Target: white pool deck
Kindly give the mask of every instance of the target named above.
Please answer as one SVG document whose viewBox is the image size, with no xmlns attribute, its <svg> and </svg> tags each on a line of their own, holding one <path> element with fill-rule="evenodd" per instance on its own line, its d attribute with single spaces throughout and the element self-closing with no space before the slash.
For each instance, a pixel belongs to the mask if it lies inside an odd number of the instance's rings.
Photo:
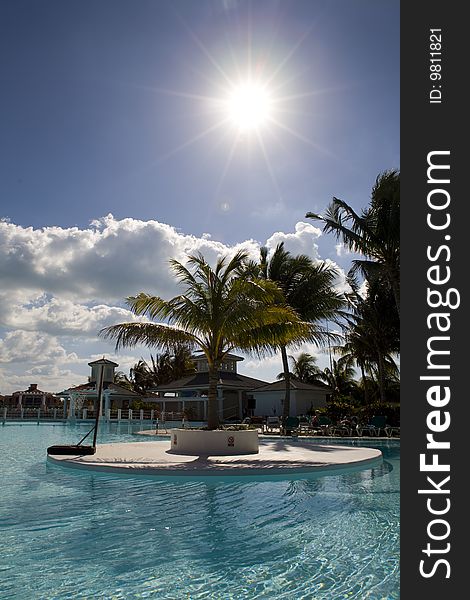
<svg viewBox="0 0 470 600">
<path fill-rule="evenodd" d="M 260 440 L 259 454 L 223 456 L 191 456 L 170 453 L 168 440 L 159 441 L 103 444 L 97 446 L 96 454 L 85 456 L 48 456 L 49 462 L 66 467 L 111 473 L 160 476 L 165 477 L 238 476 L 280 476 L 284 477 L 338 470 L 367 468 L 380 463 L 383 458 L 380 450 L 372 448 L 307 443 L 299 441 L 294 444 L 288 440 Z"/>
</svg>

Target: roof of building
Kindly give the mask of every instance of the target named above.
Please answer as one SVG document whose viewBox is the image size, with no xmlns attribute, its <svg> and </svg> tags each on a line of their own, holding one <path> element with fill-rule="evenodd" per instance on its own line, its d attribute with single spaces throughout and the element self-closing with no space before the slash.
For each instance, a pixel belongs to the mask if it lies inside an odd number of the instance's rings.
<svg viewBox="0 0 470 600">
<path fill-rule="evenodd" d="M 113 397 L 120 396 L 138 398 L 142 397 L 141 395 L 118 384 L 110 383 L 105 386 L 104 390 L 105 389 L 111 390 Z M 96 387 L 93 383 L 89 382 L 89 383 L 82 384 L 66 389 L 63 393 L 83 392 L 87 392 L 91 394 L 96 393 Z"/>
<path fill-rule="evenodd" d="M 98 364 L 102 364 L 111 365 L 116 367 L 119 366 L 118 363 L 116 363 L 108 359 L 105 359 L 104 357 L 101 359 L 99 359 L 88 363 L 89 367 L 90 366 Z"/>
<path fill-rule="evenodd" d="M 39 389 L 38 389 L 36 384 L 30 384 L 30 387 L 26 390 L 22 390 L 13 392 L 12 396 L 15 395 L 29 395 L 27 394 L 34 395 L 40 395 L 47 394 L 45 395 L 50 396 L 54 395 L 50 392 L 45 392 Z"/>
<path fill-rule="evenodd" d="M 228 359 L 238 361 L 243 361 L 244 359 L 245 358 L 229 353 L 227 355 L 226 353 L 224 360 Z M 206 356 L 202 353 L 200 354 L 194 354 L 192 357 L 193 360 L 201 360 L 206 358 Z"/>
<path fill-rule="evenodd" d="M 209 376 L 208 372 L 198 372 L 198 373 L 184 377 L 180 379 L 164 384 L 157 386 L 151 390 L 155 392 L 167 392 L 178 391 L 184 389 L 206 389 L 209 384 Z M 241 389 L 246 390 L 265 386 L 266 382 L 232 372 L 219 372 L 219 384 L 225 388 Z"/>
<path fill-rule="evenodd" d="M 330 392 L 331 390 L 327 385 L 318 383 L 319 384 L 313 384 L 305 383 L 291 378 L 290 385 L 291 390 L 317 391 Z M 285 380 L 280 380 L 275 382 L 267 384 L 261 387 L 259 387 L 254 391 L 258 392 L 281 391 L 285 390 Z"/>
</svg>

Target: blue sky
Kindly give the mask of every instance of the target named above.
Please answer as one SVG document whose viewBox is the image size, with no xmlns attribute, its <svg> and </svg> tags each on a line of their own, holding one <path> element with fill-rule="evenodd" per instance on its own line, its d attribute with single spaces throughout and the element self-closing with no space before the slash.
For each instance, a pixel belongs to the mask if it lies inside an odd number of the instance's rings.
<svg viewBox="0 0 470 600">
<path fill-rule="evenodd" d="M 111 347 L 95 339 L 100 326 L 127 318 L 121 298 L 144 289 L 162 294 L 174 292 L 166 258 L 199 248 L 215 255 L 245 244 L 255 255 L 260 244 L 284 241 L 293 252 L 306 251 L 316 258 L 328 258 L 347 271 L 351 257 L 337 249 L 335 240 L 314 230 L 315 223 L 305 220 L 306 211 L 321 211 L 335 195 L 359 209 L 367 204 L 376 175 L 385 169 L 399 168 L 399 2 L 395 0 L 268 0 L 172 0 L 30 1 L 14 0 L 0 3 L 0 184 L 2 228 L 0 274 L 4 283 L 0 292 L 0 394 L 24 387 L 35 378 L 50 391 L 81 381 L 94 354 L 110 353 Z M 227 116 L 225 99 L 231 88 L 251 77 L 267 86 L 274 110 L 258 132 L 239 132 Z M 247 374 L 268 378 L 281 370 L 273 360 L 270 367 L 248 366 Z M 141 350 L 117 360 L 126 369 Z"/>
</svg>

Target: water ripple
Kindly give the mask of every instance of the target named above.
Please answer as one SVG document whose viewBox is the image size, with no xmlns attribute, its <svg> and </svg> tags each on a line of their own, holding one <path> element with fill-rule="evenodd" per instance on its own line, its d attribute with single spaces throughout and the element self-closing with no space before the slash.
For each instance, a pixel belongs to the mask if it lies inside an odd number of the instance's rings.
<svg viewBox="0 0 470 600">
<path fill-rule="evenodd" d="M 382 449 L 387 460 L 378 468 L 308 480 L 264 482 L 159 481 L 148 479 L 74 472 L 45 466 L 45 448 L 51 444 L 76 442 L 77 428 L 43 426 L 32 428 L 10 426 L 0 431 L 0 452 L 13 458 L 2 466 L 2 479 L 7 482 L 0 498 L 0 524 L 3 546 L 0 586 L 0 596 L 14 600 L 120 599 L 157 598 L 161 600 L 245 599 L 316 600 L 391 600 L 399 597 L 399 476 L 398 445 L 386 443 Z M 109 432 L 102 441 L 135 440 L 126 433 Z"/>
</svg>

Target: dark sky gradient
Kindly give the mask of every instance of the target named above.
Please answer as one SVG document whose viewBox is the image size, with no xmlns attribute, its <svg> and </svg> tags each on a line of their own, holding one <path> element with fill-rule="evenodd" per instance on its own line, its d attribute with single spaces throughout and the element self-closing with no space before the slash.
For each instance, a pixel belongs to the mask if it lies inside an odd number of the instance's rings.
<svg viewBox="0 0 470 600">
<path fill-rule="evenodd" d="M 263 241 L 275 230 L 290 231 L 308 210 L 321 210 L 335 194 L 359 207 L 366 205 L 375 176 L 384 169 L 399 167 L 399 2 L 395 0 L 264 1 L 150 0 L 116 0 L 44 1 L 3 0 L 0 5 L 0 175 L 1 215 L 22 226 L 87 226 L 91 220 L 112 213 L 118 218 L 156 219 L 198 236 L 205 232 L 229 244 L 251 237 Z M 273 125 L 262 134 L 272 174 L 255 139 L 245 141 L 236 148 L 230 166 L 222 178 L 235 134 L 225 125 L 176 152 L 177 148 L 217 123 L 220 117 L 207 101 L 166 92 L 216 97 L 226 83 L 220 69 L 234 80 L 237 67 L 244 72 L 250 47 L 254 66 L 263 75 L 274 72 L 305 35 L 304 39 L 272 80 L 282 96 L 302 96 L 285 102 L 279 120 L 300 135 L 304 141 Z M 214 64 L 194 39 L 198 39 L 218 65 Z"/>
</svg>

